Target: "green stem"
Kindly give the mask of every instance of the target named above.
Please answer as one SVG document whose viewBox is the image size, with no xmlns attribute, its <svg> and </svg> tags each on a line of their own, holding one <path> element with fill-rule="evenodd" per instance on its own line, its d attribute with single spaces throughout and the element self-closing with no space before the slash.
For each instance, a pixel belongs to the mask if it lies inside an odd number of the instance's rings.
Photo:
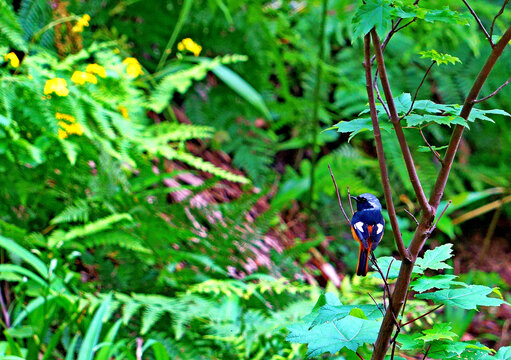
<svg viewBox="0 0 511 360">
<path fill-rule="evenodd" d="M 176 24 L 167 44 L 163 52 L 159 62 L 155 70 L 157 73 L 164 66 L 167 59 L 171 52 L 173 46 L 191 8 L 193 0 L 185 0 L 181 10 Z"/>
<path fill-rule="evenodd" d="M 324 60 L 325 45 L 324 43 L 328 0 L 322 0 L 322 9 L 319 40 L 319 48 L 317 61 L 316 63 L 315 84 L 313 92 L 313 103 L 312 126 L 311 125 L 313 135 L 311 147 L 311 157 L 310 180 L 310 185 L 308 206 L 311 213 L 313 208 L 315 185 L 315 172 L 317 164 L 317 159 L 318 155 L 316 150 L 318 139 L 318 134 L 320 122 L 319 121 L 319 112 L 320 92 L 322 76 L 322 68 Z"/>
</svg>

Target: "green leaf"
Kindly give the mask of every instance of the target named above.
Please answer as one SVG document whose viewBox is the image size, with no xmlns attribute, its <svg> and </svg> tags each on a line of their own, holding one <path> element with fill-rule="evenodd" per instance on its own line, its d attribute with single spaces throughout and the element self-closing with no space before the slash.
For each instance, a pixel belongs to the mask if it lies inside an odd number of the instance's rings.
<svg viewBox="0 0 511 360">
<path fill-rule="evenodd" d="M 391 25 L 391 14 L 392 8 L 387 0 L 368 0 L 359 7 L 353 19 L 354 31 L 354 37 L 364 36 L 375 27 L 377 32 L 380 36 L 390 29 Z"/>
<path fill-rule="evenodd" d="M 460 59 L 454 56 L 444 53 L 439 53 L 435 50 L 433 49 L 431 50 L 418 52 L 421 56 L 421 58 L 428 58 L 436 62 L 437 66 L 441 65 L 442 64 L 454 64 L 457 62 L 461 63 Z"/>
<path fill-rule="evenodd" d="M 493 292 L 493 289 L 482 285 L 469 285 L 463 288 L 447 289 L 429 293 L 417 294 L 416 297 L 422 299 L 428 299 L 434 302 L 458 307 L 469 310 L 472 309 L 477 309 L 477 306 L 499 306 L 502 304 L 510 304 L 501 299 L 486 296 Z"/>
<path fill-rule="evenodd" d="M 469 342 L 459 342 L 444 340 L 432 342 L 428 356 L 433 359 L 463 359 L 468 360 L 495 359 L 492 357 L 485 357 L 493 350 L 479 343 L 473 341 Z"/>
<path fill-rule="evenodd" d="M 43 287 L 45 287 L 49 285 L 42 279 L 34 273 L 33 272 L 22 267 L 14 264 L 0 264 L 0 273 L 5 272 L 11 272 L 20 274 L 27 277 L 28 278 L 30 278 L 38 283 Z"/>
<path fill-rule="evenodd" d="M 473 108 L 467 120 L 471 122 L 473 122 L 476 120 L 483 120 L 493 122 L 495 122 L 490 118 L 485 115 L 487 114 L 501 115 L 504 116 L 511 117 L 511 114 L 510 114 L 503 110 L 499 109 L 494 109 L 486 110 Z"/>
<path fill-rule="evenodd" d="M 452 244 L 445 244 L 437 247 L 431 250 L 426 251 L 423 258 L 417 258 L 416 262 L 416 266 L 419 266 L 422 270 L 431 269 L 435 270 L 444 269 L 448 269 L 452 267 L 443 262 L 453 256 L 452 251 Z"/>
<path fill-rule="evenodd" d="M 483 359 L 484 360 L 491 360 L 489 359 L 496 360 L 511 360 L 511 346 L 507 346 L 505 347 L 501 347 L 493 357 L 488 356 Z"/>
<path fill-rule="evenodd" d="M 462 117 L 455 115 L 448 115 L 442 116 L 426 114 L 424 115 L 415 114 L 411 114 L 406 117 L 407 125 L 409 127 L 415 127 L 430 123 L 436 123 L 442 125 L 446 125 L 451 126 L 451 124 L 455 124 L 464 126 L 468 127 L 466 121 Z"/>
<path fill-rule="evenodd" d="M 448 324 L 442 323 L 435 323 L 432 329 L 428 329 L 423 331 L 424 336 L 417 338 L 426 342 L 436 340 L 453 340 L 453 337 L 458 337 L 454 332 L 450 331 L 452 327 Z"/>
<path fill-rule="evenodd" d="M 465 283 L 454 281 L 453 280 L 458 277 L 454 275 L 437 275 L 432 277 L 422 276 L 418 278 L 411 283 L 412 289 L 417 292 L 423 292 L 434 288 L 439 289 L 446 289 L 454 285 L 461 285 Z"/>
<path fill-rule="evenodd" d="M 429 147 L 425 146 L 419 146 L 417 149 L 417 151 L 422 152 L 430 152 L 431 150 L 432 149 L 435 151 L 439 151 L 448 148 L 448 145 L 444 145 L 446 146 L 438 146 L 440 147 L 435 146 L 431 146 L 431 149 Z"/>
<path fill-rule="evenodd" d="M 384 274 L 386 276 L 388 272 L 388 279 L 393 279 L 397 278 L 400 270 L 401 265 L 401 261 L 397 260 L 392 257 L 381 257 L 377 259 L 377 261 L 378 265 Z M 371 275 L 374 277 L 381 279 L 381 275 L 377 272 L 375 272 Z M 389 267 L 390 265 L 390 269 L 389 271 Z"/>
<path fill-rule="evenodd" d="M 237 74 L 224 65 L 218 65 L 211 70 L 217 76 L 234 91 L 239 95 L 262 113 L 266 119 L 271 119 L 270 113 L 261 95 L 249 84 L 242 78 Z"/>
<path fill-rule="evenodd" d="M 78 355 L 78 360 L 92 360 L 95 350 L 95 348 L 98 342 L 102 327 L 103 323 L 103 319 L 111 303 L 112 299 L 112 295 L 110 294 L 105 297 L 105 298 L 96 312 L 88 328 L 80 348 Z"/>
<path fill-rule="evenodd" d="M 310 322 L 304 322 L 291 325 L 287 328 L 290 332 L 286 339 L 291 342 L 308 344 L 308 348 L 307 357 L 313 357 L 327 352 L 334 354 L 344 347 L 355 352 L 363 343 L 373 344 L 376 340 L 381 323 L 380 321 L 362 319 L 348 315 L 348 316 L 342 319 L 326 323 L 310 328 Z"/>
<path fill-rule="evenodd" d="M 468 25 L 468 17 L 464 14 L 460 14 L 456 12 L 449 9 L 449 6 L 442 9 L 432 9 L 431 11 L 429 8 L 423 18 L 426 22 L 433 22 L 438 21 L 453 24 Z"/>
<path fill-rule="evenodd" d="M 337 320 L 340 320 L 350 315 L 361 318 L 363 317 L 352 314 L 352 310 L 359 310 L 364 314 L 365 318 L 371 320 L 375 320 L 381 318 L 382 316 L 376 305 L 369 304 L 367 305 L 339 305 L 335 306 L 331 305 L 325 305 L 320 308 L 318 316 L 314 320 L 310 326 L 313 327 L 325 323 Z"/>
<path fill-rule="evenodd" d="M 44 278 L 48 278 L 49 273 L 47 268 L 45 264 L 37 257 L 13 241 L 0 235 L 0 246 L 10 252 L 19 257 L 29 264 Z"/>
<path fill-rule="evenodd" d="M 420 339 L 421 335 L 420 333 L 408 334 L 400 333 L 397 338 L 398 343 L 401 344 L 400 347 L 401 350 L 409 350 L 422 349 L 424 344 L 424 341 Z"/>
<path fill-rule="evenodd" d="M 372 122 L 370 118 L 360 118 L 349 121 L 342 121 L 332 127 L 337 128 L 338 132 L 343 133 L 351 133 L 348 141 L 351 141 L 352 138 L 358 134 L 364 131 L 373 131 Z M 392 126 L 387 122 L 380 122 L 380 129 L 390 132 Z"/>
</svg>

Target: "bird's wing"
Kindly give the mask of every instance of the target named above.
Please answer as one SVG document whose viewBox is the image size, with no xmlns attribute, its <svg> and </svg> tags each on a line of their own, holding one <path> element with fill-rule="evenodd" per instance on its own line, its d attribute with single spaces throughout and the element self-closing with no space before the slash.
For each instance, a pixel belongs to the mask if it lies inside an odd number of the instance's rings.
<svg viewBox="0 0 511 360">
<path fill-rule="evenodd" d="M 369 246 L 368 241 L 371 235 L 371 228 L 370 230 L 367 223 L 364 219 L 364 211 L 358 211 L 360 212 L 355 212 L 353 216 L 351 221 L 352 233 L 355 239 L 360 243 L 366 250 Z"/>
</svg>

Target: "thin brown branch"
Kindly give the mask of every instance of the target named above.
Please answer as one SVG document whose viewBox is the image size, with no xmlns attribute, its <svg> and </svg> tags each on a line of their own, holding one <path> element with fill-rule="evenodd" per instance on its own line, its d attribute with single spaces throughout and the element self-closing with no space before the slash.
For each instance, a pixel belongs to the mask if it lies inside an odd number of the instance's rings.
<svg viewBox="0 0 511 360">
<path fill-rule="evenodd" d="M 438 152 L 432 148 L 432 147 L 427 140 L 423 133 L 422 128 L 419 128 L 419 131 L 425 143 L 433 154 L 437 159 L 440 163 L 443 163 L 443 160 Z"/>
<path fill-rule="evenodd" d="M 372 295 L 368 292 L 368 294 L 374 303 L 380 311 L 381 312 L 384 317 L 385 315 L 383 311 L 377 303 Z"/>
<path fill-rule="evenodd" d="M 402 209 L 413 219 L 417 226 L 419 225 L 419 222 L 413 214 L 409 211 L 406 209 Z"/>
<path fill-rule="evenodd" d="M 501 90 L 511 82 L 511 78 L 510 78 L 500 86 L 492 93 L 489 95 L 485 97 L 480 99 L 474 100 L 474 103 L 479 103 L 484 101 L 494 96 Z"/>
<path fill-rule="evenodd" d="M 391 119 L 391 115 L 381 95 L 378 87 L 376 82 L 377 80 L 377 72 L 375 78 L 374 88 L 376 92 L 377 98 L 382 105 L 389 119 Z"/>
<path fill-rule="evenodd" d="M 391 356 L 390 360 L 394 360 L 395 355 L 395 351 L 397 343 L 397 336 L 398 336 L 400 332 L 397 328 L 394 336 L 392 340 L 393 346 L 392 344 L 392 349 Z"/>
<path fill-rule="evenodd" d="M 430 344 L 427 349 L 422 360 L 426 360 L 426 358 L 431 348 L 431 344 Z"/>
<path fill-rule="evenodd" d="M 370 256 L 371 261 L 376 268 L 382 279 L 384 283 L 384 285 L 387 291 L 389 302 L 389 307 L 390 311 L 392 314 L 395 324 L 398 329 L 400 329 L 400 325 L 398 320 L 396 316 L 397 315 L 392 306 L 392 298 L 389 285 L 387 280 L 378 264 L 376 259 L 374 255 L 375 254 L 371 252 L 371 258 Z"/>
<path fill-rule="evenodd" d="M 420 83 L 415 92 L 414 97 L 411 104 L 409 109 L 405 115 L 401 116 L 399 120 L 401 120 L 407 116 L 412 112 L 414 104 L 415 104 L 418 94 L 420 89 L 424 83 L 428 75 L 436 61 L 433 61 L 429 67 L 427 69 Z"/>
<path fill-rule="evenodd" d="M 328 167 L 331 175 L 332 180 L 334 184 L 338 200 L 338 203 L 341 210 L 349 226 L 350 225 L 351 227 L 351 224 L 349 219 L 343 207 L 341 197 L 339 193 L 338 187 L 333 173 L 329 164 L 328 163 Z"/>
<path fill-rule="evenodd" d="M 474 105 L 474 100 L 476 100 L 485 82 L 493 68 L 496 62 L 501 55 L 506 46 L 511 39 L 511 25 L 494 47 L 487 60 L 477 77 L 469 93 L 466 98 L 460 114 L 462 118 L 467 119 Z M 441 168 L 430 199 L 431 206 L 436 209 L 442 197 L 457 150 L 464 130 L 464 126 L 457 125 L 454 130 L 444 159 L 444 163 Z M 414 244 L 417 248 L 419 244 Z"/>
<path fill-rule="evenodd" d="M 441 213 L 440 214 L 432 227 L 430 231 L 433 232 L 435 230 L 438 223 L 442 217 L 449 206 L 451 205 L 452 201 L 453 200 L 449 200 L 448 202 Z"/>
<path fill-rule="evenodd" d="M 443 306 L 443 304 L 439 305 L 433 309 L 425 313 L 418 317 L 403 324 L 402 323 L 402 327 L 403 327 L 412 323 L 424 317 L 437 310 Z"/>
<path fill-rule="evenodd" d="M 364 37 L 364 64 L 366 79 L 366 88 L 368 95 L 369 104 L 374 134 L 377 156 L 379 164 L 382 182 L 387 208 L 394 237 L 397 247 L 402 259 L 408 259 L 409 255 L 404 244 L 397 220 L 397 216 L 392 198 L 389 179 L 387 169 L 385 158 L 376 108 L 374 95 L 374 91 L 371 72 L 371 67 L 370 63 L 371 53 L 370 35 L 369 34 Z"/>
<path fill-rule="evenodd" d="M 509 1 L 510 0 L 505 0 L 501 8 L 497 14 L 494 18 L 491 25 L 490 32 L 490 37 L 494 35 L 493 34 L 494 26 L 498 17 L 503 14 L 505 8 Z"/>
<path fill-rule="evenodd" d="M 351 212 L 352 217 L 354 213 L 354 211 L 353 209 L 351 196 L 349 185 L 347 185 L 347 194 L 350 208 Z"/>
<path fill-rule="evenodd" d="M 365 360 L 357 351 L 356 354 L 361 360 Z"/>
<path fill-rule="evenodd" d="M 392 264 L 394 261 L 394 259 L 392 259 L 389 264 L 389 266 L 387 270 L 386 277 L 385 275 L 385 280 L 388 281 L 388 278 Z"/>
<path fill-rule="evenodd" d="M 388 79 L 383 56 L 383 52 L 381 50 L 380 41 L 375 29 L 373 27 L 371 34 L 375 51 L 381 82 L 391 117 L 390 118 L 393 124 L 403 156 L 408 173 L 418 201 L 424 213 L 429 214 L 431 209 L 417 174 L 411 153 L 407 144 L 396 108 Z"/>
<path fill-rule="evenodd" d="M 415 18 L 406 24 L 400 27 L 395 30 L 395 33 L 403 29 L 404 28 L 405 28 L 417 20 L 417 18 Z"/>
<path fill-rule="evenodd" d="M 495 46 L 491 38 L 478 16 L 471 6 L 470 6 L 466 0 L 462 0 L 478 24 L 481 29 L 488 40 L 492 48 Z"/>
</svg>

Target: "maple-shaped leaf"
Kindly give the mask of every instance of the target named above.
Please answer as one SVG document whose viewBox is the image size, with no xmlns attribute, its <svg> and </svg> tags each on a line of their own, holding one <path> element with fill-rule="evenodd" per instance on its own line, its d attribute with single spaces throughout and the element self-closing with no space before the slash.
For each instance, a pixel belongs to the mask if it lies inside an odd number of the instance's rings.
<svg viewBox="0 0 511 360">
<path fill-rule="evenodd" d="M 464 342 L 458 341 L 441 340 L 431 342 L 430 350 L 428 353 L 428 358 L 445 360 L 448 359 L 481 360 L 489 360 L 494 358 L 487 355 L 495 350 L 491 349 L 478 342 L 472 341 L 468 341 Z"/>
<path fill-rule="evenodd" d="M 458 307 L 469 310 L 473 309 L 477 309 L 478 306 L 499 306 L 502 304 L 510 304 L 501 299 L 487 296 L 495 290 L 492 288 L 480 285 L 468 285 L 468 286 L 461 288 L 439 290 L 439 291 L 429 293 L 417 294 L 416 297 L 422 299 L 428 299 L 434 302 Z"/>
<path fill-rule="evenodd" d="M 455 333 L 449 330 L 453 329 L 450 324 L 440 323 L 435 323 L 432 329 L 428 329 L 423 331 L 424 335 L 418 338 L 419 339 L 425 341 L 423 342 L 428 342 L 436 340 L 453 340 L 453 338 L 459 336 Z"/>
<path fill-rule="evenodd" d="M 437 66 L 441 65 L 442 64 L 454 64 L 457 62 L 461 63 L 460 59 L 454 56 L 444 53 L 438 53 L 436 50 L 432 49 L 431 50 L 418 52 L 421 56 L 421 58 L 428 58 L 436 62 Z"/>
<path fill-rule="evenodd" d="M 387 0 L 368 0 L 359 7 L 353 19 L 354 31 L 354 37 L 364 36 L 374 28 L 380 36 L 390 29 L 391 25 L 391 14 L 392 8 Z"/>
<path fill-rule="evenodd" d="M 373 131 L 373 127 L 372 122 L 370 118 L 359 118 L 349 121 L 342 121 L 332 127 L 338 130 L 338 132 L 343 133 L 350 133 L 349 142 L 355 136 L 360 133 L 364 131 Z M 390 132 L 392 126 L 388 123 L 380 122 L 380 129 Z"/>
<path fill-rule="evenodd" d="M 452 267 L 448 265 L 444 261 L 452 257 L 452 244 L 445 244 L 437 247 L 431 250 L 426 251 L 423 258 L 417 258 L 416 262 L 416 266 L 420 267 L 422 270 L 431 269 L 435 270 L 444 269 L 448 269 Z"/>
<path fill-rule="evenodd" d="M 437 275 L 432 277 L 422 276 L 413 281 L 411 284 L 412 289 L 417 292 L 423 292 L 434 288 L 439 289 L 445 289 L 449 288 L 453 285 L 463 285 L 464 283 L 453 280 L 458 277 L 454 275 Z"/>
<path fill-rule="evenodd" d="M 365 305 L 340 305 L 334 306 L 330 305 L 326 305 L 319 309 L 319 313 L 312 323 L 311 327 L 322 324 L 324 323 L 342 319 L 350 315 L 361 318 L 372 320 L 382 318 L 382 314 L 376 305 L 370 304 Z M 364 316 L 360 316 L 353 310 L 361 310 Z"/>
<path fill-rule="evenodd" d="M 324 323 L 311 328 L 311 323 L 306 321 L 293 324 L 287 327 L 290 332 L 286 339 L 291 342 L 299 343 L 308 345 L 307 357 L 313 357 L 327 352 L 334 354 L 343 348 L 346 348 L 353 351 L 357 351 L 358 347 L 366 343 L 371 344 L 375 342 L 381 325 L 381 321 L 362 319 L 348 315 L 342 319 Z"/>
</svg>

